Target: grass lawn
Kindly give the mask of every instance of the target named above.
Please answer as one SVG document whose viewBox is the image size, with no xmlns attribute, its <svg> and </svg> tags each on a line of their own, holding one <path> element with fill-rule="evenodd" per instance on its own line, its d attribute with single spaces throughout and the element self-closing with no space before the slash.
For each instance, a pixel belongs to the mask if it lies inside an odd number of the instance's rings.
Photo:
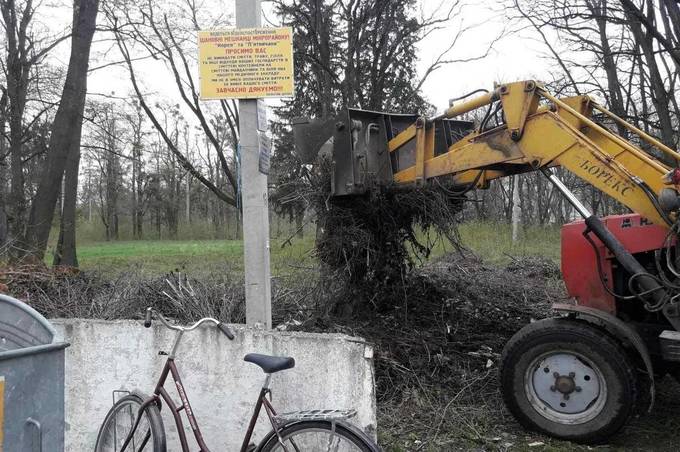
<svg viewBox="0 0 680 452">
<path fill-rule="evenodd" d="M 480 223 L 475 222 L 462 224 L 460 228 L 462 243 L 486 261 L 499 264 L 507 263 L 515 257 L 532 256 L 540 256 L 548 258 L 558 263 L 560 259 L 560 226 L 527 226 L 521 229 L 518 242 L 513 243 L 510 224 Z"/>
<path fill-rule="evenodd" d="M 209 240 L 144 241 L 86 242 L 78 245 L 78 255 L 81 269 L 94 269 L 106 272 L 120 272 L 135 266 L 149 274 L 160 274 L 179 269 L 193 274 L 220 269 L 237 273 L 243 273 L 243 243 L 239 240 Z M 505 264 L 514 257 L 527 256 L 544 256 L 559 262 L 559 227 L 527 227 L 518 243 L 512 243 L 510 225 L 490 223 L 467 223 L 460 226 L 462 244 L 490 263 Z M 271 264 L 273 276 L 284 276 L 297 273 L 315 267 L 316 262 L 313 256 L 314 236 L 307 233 L 303 239 L 295 239 L 282 248 L 283 240 L 271 239 Z M 434 248 L 432 257 L 437 257 L 453 249 L 450 243 L 440 243 Z"/>
<path fill-rule="evenodd" d="M 243 241 L 231 240 L 189 241 L 143 241 L 93 242 L 78 245 L 78 254 L 80 268 L 87 270 L 98 270 L 106 272 L 118 272 L 136 266 L 147 274 L 160 274 L 180 269 L 194 274 L 219 268 L 239 273 L 243 273 Z M 300 267 L 315 265 L 310 253 L 313 246 L 313 239 L 310 237 L 295 241 L 282 249 L 280 241 L 272 240 L 271 245 L 271 262 L 273 275 L 280 276 L 292 272 Z"/>
</svg>

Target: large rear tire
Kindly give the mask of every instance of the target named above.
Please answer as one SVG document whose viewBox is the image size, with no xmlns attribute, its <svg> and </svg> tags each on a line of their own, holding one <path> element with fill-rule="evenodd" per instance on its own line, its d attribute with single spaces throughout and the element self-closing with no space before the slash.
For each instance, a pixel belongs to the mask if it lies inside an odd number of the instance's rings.
<svg viewBox="0 0 680 452">
<path fill-rule="evenodd" d="M 570 319 L 545 319 L 528 325 L 513 336 L 504 349 L 501 362 L 501 386 L 504 399 L 509 410 L 524 428 L 538 431 L 554 437 L 584 443 L 601 443 L 621 429 L 634 411 L 637 383 L 635 368 L 626 352 L 619 343 L 604 332 L 590 325 Z"/>
</svg>

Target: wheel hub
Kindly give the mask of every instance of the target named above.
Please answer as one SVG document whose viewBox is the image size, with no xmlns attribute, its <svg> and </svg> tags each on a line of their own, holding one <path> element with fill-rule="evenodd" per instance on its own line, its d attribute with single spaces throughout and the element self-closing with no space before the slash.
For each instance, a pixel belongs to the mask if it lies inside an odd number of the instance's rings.
<svg viewBox="0 0 680 452">
<path fill-rule="evenodd" d="M 527 372 L 527 389 L 530 400 L 535 409 L 548 417 L 567 423 L 575 423 L 584 422 L 596 415 L 601 409 L 604 403 L 604 383 L 600 371 L 575 354 L 565 352 L 547 354 L 537 358 Z"/>
<path fill-rule="evenodd" d="M 570 376 L 558 375 L 555 380 L 555 389 L 563 394 L 568 395 L 575 391 L 576 385 L 573 378 Z"/>
</svg>

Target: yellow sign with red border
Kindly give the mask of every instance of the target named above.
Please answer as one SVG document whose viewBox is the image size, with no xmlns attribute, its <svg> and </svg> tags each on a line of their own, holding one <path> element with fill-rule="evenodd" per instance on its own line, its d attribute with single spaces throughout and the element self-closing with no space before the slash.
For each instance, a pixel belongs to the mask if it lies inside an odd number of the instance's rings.
<svg viewBox="0 0 680 452">
<path fill-rule="evenodd" d="M 292 27 L 279 27 L 277 28 L 262 28 L 198 31 L 198 40 L 200 84 L 200 98 L 205 100 L 216 99 L 240 99 L 274 97 L 290 97 L 294 94 Z"/>
</svg>

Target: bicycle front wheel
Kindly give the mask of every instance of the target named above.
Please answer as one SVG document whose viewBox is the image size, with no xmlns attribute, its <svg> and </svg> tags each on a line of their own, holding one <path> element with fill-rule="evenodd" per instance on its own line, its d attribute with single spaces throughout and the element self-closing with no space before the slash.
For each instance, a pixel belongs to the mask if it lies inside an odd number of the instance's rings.
<svg viewBox="0 0 680 452">
<path fill-rule="evenodd" d="M 95 448 L 95 452 L 121 452 L 123 446 L 135 424 L 139 410 L 143 403 L 143 398 L 136 394 L 130 394 L 117 401 L 107 415 L 99 431 Z M 145 409 L 138 424 L 125 448 L 125 452 L 166 452 L 166 439 L 162 419 L 157 406 L 153 404 Z"/>
<path fill-rule="evenodd" d="M 279 431 L 282 441 L 273 432 L 265 439 L 265 443 L 257 450 L 261 452 L 317 452 L 321 451 L 336 452 L 379 452 L 380 448 L 376 445 L 364 434 L 351 428 L 343 423 L 337 422 L 333 425 L 330 421 L 320 420 L 315 420 L 296 422 L 282 427 Z"/>
</svg>

